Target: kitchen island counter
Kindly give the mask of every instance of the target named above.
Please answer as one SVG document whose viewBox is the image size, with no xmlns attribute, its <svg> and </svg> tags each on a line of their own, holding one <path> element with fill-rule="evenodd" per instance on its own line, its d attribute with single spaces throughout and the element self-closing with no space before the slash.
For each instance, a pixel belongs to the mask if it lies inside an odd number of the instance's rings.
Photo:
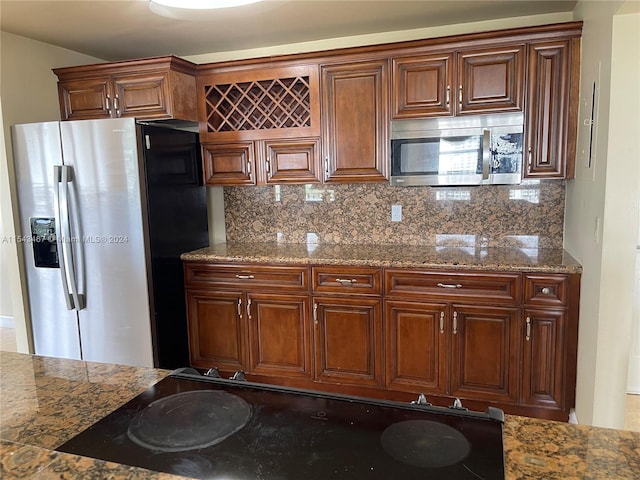
<svg viewBox="0 0 640 480">
<path fill-rule="evenodd" d="M 89 478 L 171 480 L 179 477 L 58 452 L 54 449 L 167 375 L 166 370 L 120 366 L 2 352 L 0 356 L 0 477 L 4 479 L 23 478 L 45 479 L 52 478 L 78 479 Z M 597 428 L 507 415 L 504 427 L 504 436 L 506 479 L 564 480 L 577 479 L 637 479 L 640 468 L 640 433 Z"/>
<path fill-rule="evenodd" d="M 582 267 L 572 256 L 562 249 L 544 249 L 521 247 L 492 247 L 447 245 L 437 246 L 391 245 L 340 245 L 309 243 L 300 244 L 239 242 L 214 244 L 208 247 L 185 253 L 181 257 L 184 261 L 217 262 L 270 263 L 367 266 L 382 267 L 443 269 L 452 270 L 509 271 L 560 273 L 581 273 Z"/>
</svg>

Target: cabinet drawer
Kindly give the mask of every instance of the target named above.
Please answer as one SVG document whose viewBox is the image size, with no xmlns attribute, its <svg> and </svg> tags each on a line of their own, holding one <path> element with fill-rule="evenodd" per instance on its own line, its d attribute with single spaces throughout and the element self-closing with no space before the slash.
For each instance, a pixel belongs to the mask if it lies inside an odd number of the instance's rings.
<svg viewBox="0 0 640 480">
<path fill-rule="evenodd" d="M 239 288 L 245 290 L 257 289 L 264 290 L 308 291 L 308 268 L 304 266 L 270 266 L 243 264 L 233 265 L 219 264 L 185 263 L 185 282 L 187 287 L 220 287 Z"/>
<path fill-rule="evenodd" d="M 524 303 L 529 305 L 552 306 L 566 306 L 567 302 L 567 295 L 569 278 L 565 275 L 546 275 L 526 274 L 524 284 Z"/>
<path fill-rule="evenodd" d="M 379 268 L 332 266 L 322 267 L 312 267 L 312 283 L 314 292 L 341 293 L 352 295 L 357 294 L 381 295 L 381 272 Z"/>
<path fill-rule="evenodd" d="M 410 298 L 433 299 L 462 299 L 479 303 L 502 304 L 518 304 L 521 298 L 520 275 L 516 273 L 512 274 L 491 274 L 447 272 L 437 272 L 414 270 L 386 269 L 385 274 L 385 294 L 389 296 Z"/>
</svg>

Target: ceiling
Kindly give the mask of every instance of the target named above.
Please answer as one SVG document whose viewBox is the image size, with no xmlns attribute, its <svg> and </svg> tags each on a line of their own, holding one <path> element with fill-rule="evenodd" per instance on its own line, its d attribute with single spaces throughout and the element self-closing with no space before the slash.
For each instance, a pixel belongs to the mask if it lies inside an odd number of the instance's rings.
<svg viewBox="0 0 640 480">
<path fill-rule="evenodd" d="M 458 0 L 438 1 L 434 0 L 390 1 L 357 0 L 343 1 L 321 0 L 267 0 L 260 3 L 227 9 L 196 12 L 180 9 L 180 13 L 167 13 L 174 18 L 159 15 L 151 11 L 148 0 L 0 0 L 0 28 L 4 31 L 62 47 L 110 61 L 172 54 L 182 56 L 249 49 L 341 37 L 503 18 L 573 11 L 576 1 L 554 0 L 478 0 L 466 1 Z"/>
</svg>

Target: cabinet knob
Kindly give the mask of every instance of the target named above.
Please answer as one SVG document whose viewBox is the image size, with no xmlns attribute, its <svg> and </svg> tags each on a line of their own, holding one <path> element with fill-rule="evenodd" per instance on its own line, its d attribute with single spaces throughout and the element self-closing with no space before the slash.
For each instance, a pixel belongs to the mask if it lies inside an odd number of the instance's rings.
<svg viewBox="0 0 640 480">
<path fill-rule="evenodd" d="M 545 287 L 541 289 L 541 293 L 544 295 L 550 295 L 552 292 L 551 288 L 547 287 Z"/>
</svg>

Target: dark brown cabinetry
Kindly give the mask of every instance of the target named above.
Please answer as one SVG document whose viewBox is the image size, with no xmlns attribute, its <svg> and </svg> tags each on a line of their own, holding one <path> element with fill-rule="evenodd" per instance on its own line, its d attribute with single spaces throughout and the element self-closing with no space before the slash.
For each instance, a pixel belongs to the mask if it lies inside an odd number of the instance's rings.
<svg viewBox="0 0 640 480">
<path fill-rule="evenodd" d="M 365 386 L 382 386 L 382 364 L 381 272 L 379 268 L 318 266 L 312 268 L 313 314 L 315 341 L 315 372 L 314 377 L 315 381 Z"/>
<path fill-rule="evenodd" d="M 525 150 L 527 154 L 527 166 L 524 177 L 565 178 L 574 178 L 575 172 L 576 136 L 578 101 L 580 48 L 579 37 L 552 41 L 531 43 L 529 47 L 527 106 L 525 118 Z"/>
<path fill-rule="evenodd" d="M 525 44 L 460 51 L 456 53 L 439 53 L 393 58 L 392 81 L 393 119 L 500 112 L 521 111 L 524 103 L 525 63 Z"/>
<path fill-rule="evenodd" d="M 325 182 L 379 182 L 388 180 L 388 96 L 387 79 L 388 61 L 384 59 L 340 64 L 328 64 L 321 67 L 323 127 L 323 153 L 325 157 Z"/>
<path fill-rule="evenodd" d="M 192 366 L 204 369 L 215 367 L 226 373 L 240 370 L 258 375 L 271 376 L 309 377 L 311 371 L 310 354 L 308 278 L 307 269 L 303 267 L 283 267 L 194 264 L 186 263 L 185 268 L 186 291 L 188 311 L 190 358 Z"/>
<path fill-rule="evenodd" d="M 523 331 L 524 341 L 521 404 L 557 409 L 567 409 L 567 403 L 572 404 L 575 394 L 568 386 L 575 385 L 576 376 L 575 361 L 577 338 L 577 300 L 579 288 L 578 282 L 575 276 L 526 274 L 524 280 L 524 294 Z"/>
<path fill-rule="evenodd" d="M 269 67 L 228 70 L 224 68 L 205 69 L 199 76 L 197 84 L 200 122 L 200 137 L 203 144 L 205 183 L 209 185 L 246 185 L 279 183 L 317 183 L 321 181 L 321 171 L 319 146 L 320 124 L 319 87 L 317 65 L 295 65 L 293 66 Z"/>
<path fill-rule="evenodd" d="M 506 403 L 516 403 L 518 392 L 519 362 L 519 308 L 480 307 L 454 304 L 452 308 L 452 316 L 450 331 L 452 341 L 451 352 L 450 396 Z"/>
<path fill-rule="evenodd" d="M 519 274 L 481 274 L 436 272 L 413 270 L 385 269 L 385 298 L 395 298 L 386 302 L 385 317 L 387 386 L 397 385 L 402 390 L 415 391 L 422 386 L 421 392 L 515 404 L 517 399 L 518 373 L 518 354 L 520 279 Z M 432 299 L 443 303 L 426 303 L 417 299 Z"/>
<path fill-rule="evenodd" d="M 480 411 L 490 404 L 512 413 L 566 421 L 575 401 L 579 288 L 580 274 L 456 271 L 333 265 L 310 265 L 224 264 L 186 261 L 185 272 L 191 365 L 204 370 L 216 366 L 226 375 L 242 369 L 251 380 L 405 401 L 414 400 L 420 392 L 436 405 L 449 405 L 459 397 L 465 406 Z"/>
<path fill-rule="evenodd" d="M 176 57 L 170 56 L 121 62 L 53 69 L 54 73 L 59 77 L 58 87 L 61 115 L 62 120 L 73 120 L 130 117 L 148 120 L 157 119 L 177 119 L 189 121 L 197 121 L 197 114 L 195 96 L 195 75 L 196 65 Z"/>
</svg>

